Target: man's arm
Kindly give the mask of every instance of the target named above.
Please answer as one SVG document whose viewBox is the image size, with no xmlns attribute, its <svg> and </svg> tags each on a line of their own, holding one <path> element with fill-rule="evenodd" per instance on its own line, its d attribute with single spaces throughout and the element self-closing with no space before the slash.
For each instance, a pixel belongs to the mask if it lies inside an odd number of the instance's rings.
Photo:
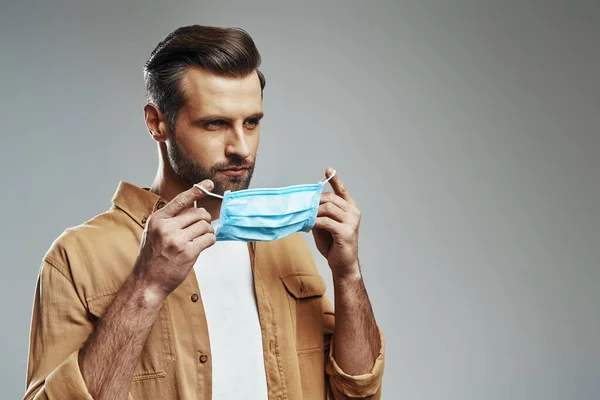
<svg viewBox="0 0 600 400">
<path fill-rule="evenodd" d="M 125 283 L 120 290 L 79 353 L 78 360 L 81 373 L 91 396 L 95 399 L 127 399 L 133 374 L 145 342 L 157 317 L 164 299 L 157 290 L 140 281 L 133 273 Z"/>
<path fill-rule="evenodd" d="M 350 398 L 358 398 L 372 400 L 376 400 L 381 398 L 383 372 L 384 368 L 384 341 L 382 332 L 376 324 L 375 332 L 371 332 L 371 338 L 360 342 L 350 342 L 342 337 L 338 342 L 338 335 L 343 335 L 341 326 L 351 327 L 355 323 L 360 324 L 360 318 L 357 314 L 350 318 L 350 323 L 339 320 L 328 297 L 324 295 L 322 299 L 324 330 L 324 340 L 326 363 L 326 370 L 329 386 L 329 399 L 344 400 Z M 369 350 L 373 342 L 377 343 L 377 351 L 370 369 L 357 373 L 346 371 L 347 365 L 342 361 L 338 363 L 338 352 L 347 353 L 353 356 L 355 351 Z M 340 300 L 336 295 L 336 312 L 340 312 Z M 356 353 L 356 358 L 369 357 L 369 355 L 360 355 Z M 339 295 L 341 289 L 336 289 Z M 360 340 L 357 334 L 355 340 Z M 343 369 L 340 364 L 344 365 Z"/>
<path fill-rule="evenodd" d="M 342 370 L 351 375 L 358 375 L 370 372 L 380 352 L 380 335 L 361 275 L 357 275 L 338 279 L 334 279 L 335 317 L 335 331 L 334 352 L 336 361 Z"/>
<path fill-rule="evenodd" d="M 81 349 L 74 352 L 73 346 L 85 333 L 89 334 L 91 322 L 86 319 L 86 310 L 78 297 L 67 267 L 54 263 L 44 270 L 52 275 L 52 280 L 44 280 L 44 273 L 38 284 L 31 331 L 32 341 L 26 398 L 62 398 L 127 399 L 134 370 L 143 347 L 165 298 L 185 280 L 200 252 L 216 242 L 214 231 L 210 224 L 211 216 L 206 210 L 191 207 L 194 201 L 205 196 L 204 192 L 196 186 L 180 194 L 164 207 L 150 216 L 143 234 L 139 253 L 132 272 Z M 62 341 L 71 330 L 77 335 L 77 339 L 65 345 Z M 212 191 L 212 181 L 204 181 L 202 187 Z"/>
<path fill-rule="evenodd" d="M 361 275 L 358 257 L 358 236 L 361 214 L 359 209 L 335 171 L 329 168 L 326 172 L 335 193 L 328 192 L 321 195 L 319 209 L 312 232 L 318 250 L 327 260 L 332 272 L 335 294 L 335 324 L 331 318 L 329 301 L 324 302 L 324 316 L 326 340 L 329 336 L 328 356 L 326 371 L 330 378 L 333 396 L 337 399 L 352 397 L 378 399 L 381 394 L 381 385 L 383 374 L 383 337 L 376 323 Z"/>
<path fill-rule="evenodd" d="M 156 319 L 163 299 L 133 274 L 122 287 L 95 328 L 87 316 L 87 311 L 79 299 L 67 268 L 55 260 L 45 259 L 36 289 L 32 322 L 28 377 L 28 389 L 25 399 L 69 398 L 104 399 L 127 399 L 132 376 L 144 344 Z M 77 350 L 85 340 L 83 347 Z"/>
<path fill-rule="evenodd" d="M 28 390 L 24 399 L 72 398 L 99 399 L 103 398 L 118 399 L 127 399 L 132 375 L 143 346 L 160 308 L 161 298 L 149 296 L 151 292 L 146 291 L 146 298 L 139 284 L 131 276 L 120 290 L 95 329 L 87 316 L 87 311 L 79 299 L 67 268 L 56 260 L 46 259 L 42 267 L 36 289 L 32 322 L 28 377 Z M 87 340 L 84 346 L 79 349 L 81 343 Z"/>
</svg>

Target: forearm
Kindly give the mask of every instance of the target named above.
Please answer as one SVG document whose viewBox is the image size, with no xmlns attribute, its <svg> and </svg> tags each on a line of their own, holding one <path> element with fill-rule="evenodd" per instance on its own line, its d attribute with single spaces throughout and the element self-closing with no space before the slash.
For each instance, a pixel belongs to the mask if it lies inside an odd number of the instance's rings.
<svg viewBox="0 0 600 400">
<path fill-rule="evenodd" d="M 133 273 L 122 287 L 79 353 L 79 364 L 81 372 L 89 392 L 96 399 L 127 399 L 134 369 L 138 361 L 144 344 L 156 319 L 164 297 L 159 292 L 144 284 Z"/>
<path fill-rule="evenodd" d="M 335 315 L 336 315 L 334 349 L 335 359 L 342 370 L 351 375 L 358 375 L 370 372 L 380 350 L 380 339 L 378 329 L 364 283 L 359 272 L 350 276 L 342 277 L 334 277 Z"/>
</svg>

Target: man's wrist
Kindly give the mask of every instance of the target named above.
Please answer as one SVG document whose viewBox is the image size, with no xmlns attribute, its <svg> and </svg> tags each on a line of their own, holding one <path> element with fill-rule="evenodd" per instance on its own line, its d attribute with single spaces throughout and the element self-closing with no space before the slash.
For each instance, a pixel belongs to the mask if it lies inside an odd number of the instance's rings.
<svg viewBox="0 0 600 400">
<path fill-rule="evenodd" d="M 332 272 L 332 277 L 335 285 L 354 284 L 362 280 L 362 276 L 358 262 L 357 262 L 348 267 L 341 268 Z"/>
<path fill-rule="evenodd" d="M 163 301 L 166 299 L 167 295 L 157 287 L 151 285 L 147 285 L 142 287 L 143 292 L 142 293 L 142 297 L 144 306 L 152 308 L 162 305 Z"/>
<path fill-rule="evenodd" d="M 150 308 L 160 307 L 168 295 L 159 285 L 150 281 L 139 274 L 134 272 L 131 276 L 130 279 L 133 291 L 143 307 Z"/>
</svg>

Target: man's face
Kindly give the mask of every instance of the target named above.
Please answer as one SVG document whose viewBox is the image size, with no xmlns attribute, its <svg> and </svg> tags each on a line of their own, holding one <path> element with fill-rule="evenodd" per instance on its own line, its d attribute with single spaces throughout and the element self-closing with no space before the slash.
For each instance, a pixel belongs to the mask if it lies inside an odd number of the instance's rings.
<svg viewBox="0 0 600 400">
<path fill-rule="evenodd" d="M 222 194 L 227 190 L 235 191 L 248 188 L 253 172 L 259 140 L 259 121 L 262 117 L 262 98 L 259 78 L 255 71 L 245 78 L 220 77 L 198 68 L 189 68 L 184 75 L 180 86 L 185 98 L 184 105 L 180 108 L 175 126 L 175 131 L 171 133 L 167 145 L 169 161 L 175 173 L 190 186 L 205 179 L 211 179 L 215 185 L 212 193 Z"/>
</svg>

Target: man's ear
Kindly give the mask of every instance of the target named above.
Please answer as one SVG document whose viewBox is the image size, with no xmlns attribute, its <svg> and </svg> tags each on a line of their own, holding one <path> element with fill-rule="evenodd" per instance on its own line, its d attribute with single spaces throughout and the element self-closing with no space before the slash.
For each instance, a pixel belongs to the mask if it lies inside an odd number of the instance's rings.
<svg viewBox="0 0 600 400">
<path fill-rule="evenodd" d="M 167 119 L 158 106 L 152 103 L 147 103 L 144 108 L 144 117 L 147 128 L 149 133 L 153 139 L 157 142 L 164 142 L 168 139 L 169 135 L 169 125 Z"/>
</svg>

